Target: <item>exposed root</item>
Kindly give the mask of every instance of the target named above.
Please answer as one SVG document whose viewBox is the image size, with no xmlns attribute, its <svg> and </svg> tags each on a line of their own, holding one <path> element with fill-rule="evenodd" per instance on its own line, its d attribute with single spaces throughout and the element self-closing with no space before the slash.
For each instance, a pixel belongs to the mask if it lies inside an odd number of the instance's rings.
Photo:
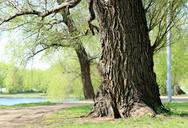
<svg viewBox="0 0 188 128">
<path fill-rule="evenodd" d="M 163 106 L 159 106 L 158 109 L 153 109 L 144 103 L 145 102 L 140 101 L 134 102 L 128 105 L 121 106 L 117 106 L 107 95 L 103 96 L 99 94 L 95 102 L 91 112 L 85 117 L 95 118 L 102 117 L 119 118 L 135 117 L 144 116 L 148 116 L 155 117 L 156 115 L 157 114 L 170 112 Z"/>
<path fill-rule="evenodd" d="M 154 117 L 156 114 L 152 109 L 143 103 L 134 103 L 134 105 L 130 112 L 130 116 L 134 116 L 132 117 L 138 116 L 136 117 L 148 115 Z"/>
<path fill-rule="evenodd" d="M 104 98 L 100 98 L 102 99 L 98 99 L 97 102 L 95 102 L 92 110 L 89 114 L 88 116 L 91 117 L 112 117 L 113 116 L 112 112 L 112 108 L 110 104 L 110 101 L 108 101 Z"/>
<path fill-rule="evenodd" d="M 94 105 L 91 112 L 85 117 L 88 117 L 93 118 L 102 117 L 119 118 L 135 117 L 145 116 L 149 116 L 153 117 L 157 114 L 165 113 L 169 112 L 163 105 L 159 103 L 152 106 L 147 105 L 146 103 L 141 100 L 137 99 L 137 100 L 133 98 L 129 103 L 130 104 L 126 104 L 123 102 L 118 103 L 104 91 L 102 92 L 101 90 L 97 93 Z M 156 108 L 153 108 L 154 107 Z"/>
</svg>

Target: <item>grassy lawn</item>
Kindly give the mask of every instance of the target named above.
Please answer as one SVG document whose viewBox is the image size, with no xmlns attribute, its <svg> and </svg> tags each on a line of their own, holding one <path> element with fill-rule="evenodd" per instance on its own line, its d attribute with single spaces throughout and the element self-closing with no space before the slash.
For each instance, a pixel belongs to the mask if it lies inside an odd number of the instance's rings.
<svg viewBox="0 0 188 128">
<path fill-rule="evenodd" d="M 58 112 L 49 115 L 44 117 L 43 119 L 35 123 L 35 125 L 29 126 L 27 127 L 30 128 L 38 128 L 42 127 L 53 128 L 188 128 L 188 102 L 184 103 L 165 103 L 165 106 L 171 109 L 171 113 L 168 115 L 158 115 L 155 117 L 150 117 L 146 116 L 144 117 L 140 117 L 124 119 L 119 119 L 99 118 L 92 119 L 90 118 L 80 118 L 81 115 L 86 115 L 90 110 L 92 106 L 86 106 L 76 107 L 66 108 Z"/>
</svg>

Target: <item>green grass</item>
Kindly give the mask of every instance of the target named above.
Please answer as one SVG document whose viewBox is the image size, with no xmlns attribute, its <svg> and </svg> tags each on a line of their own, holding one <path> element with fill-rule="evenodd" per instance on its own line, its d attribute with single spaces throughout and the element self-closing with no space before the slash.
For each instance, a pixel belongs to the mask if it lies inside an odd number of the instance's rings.
<svg viewBox="0 0 188 128">
<path fill-rule="evenodd" d="M 33 126 L 28 127 L 31 128 L 45 127 L 50 128 L 188 128 L 188 102 L 184 103 L 165 103 L 165 106 L 171 109 L 171 113 L 167 115 L 158 115 L 155 117 L 151 117 L 147 116 L 143 117 L 133 117 L 125 119 L 111 119 L 106 120 L 86 118 L 80 118 L 81 115 L 85 115 L 88 114 L 91 109 L 92 106 L 86 106 L 76 107 L 66 108 L 61 111 L 52 114 L 45 117 Z"/>
<path fill-rule="evenodd" d="M 54 105 L 57 103 L 47 102 L 41 102 L 39 103 L 34 103 L 24 104 L 20 104 L 8 106 L 4 105 L 0 105 L 0 108 L 4 108 L 2 109 L 9 108 L 15 108 L 24 107 L 28 107 L 41 106 Z"/>
</svg>

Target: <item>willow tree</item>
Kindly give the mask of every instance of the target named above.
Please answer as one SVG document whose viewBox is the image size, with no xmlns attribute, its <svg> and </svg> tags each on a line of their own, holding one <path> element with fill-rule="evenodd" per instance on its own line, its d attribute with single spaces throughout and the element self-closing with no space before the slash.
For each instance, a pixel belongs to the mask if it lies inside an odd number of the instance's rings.
<svg viewBox="0 0 188 128">
<path fill-rule="evenodd" d="M 158 110 L 163 111 L 167 111 L 161 102 L 160 98 L 159 89 L 156 80 L 156 76 L 153 70 L 154 63 L 153 60 L 153 55 L 155 50 L 159 45 L 161 41 L 156 41 L 154 44 L 150 42 L 149 35 L 149 31 L 147 22 L 146 17 L 146 10 L 143 6 L 142 0 L 89 0 L 89 11 L 91 16 L 88 22 L 89 27 L 93 34 L 94 30 L 98 28 L 90 22 L 95 19 L 95 14 L 93 8 L 94 4 L 97 13 L 99 24 L 101 38 L 102 48 L 102 55 L 98 67 L 102 77 L 102 83 L 100 87 L 100 90 L 97 95 L 93 109 L 90 115 L 95 117 L 104 116 L 110 116 L 115 118 L 133 116 L 139 115 L 143 115 L 148 113 L 155 114 L 159 112 Z M 35 15 L 44 18 L 50 15 L 58 12 L 64 9 L 69 9 L 76 6 L 82 0 L 66 0 L 57 7 L 46 11 L 42 12 L 35 10 L 26 10 L 12 16 L 3 21 L 5 22 L 9 21 L 18 16 L 23 15 Z"/>
<path fill-rule="evenodd" d="M 90 70 L 90 65 L 92 58 L 88 56 L 88 54 L 85 49 L 81 40 L 81 37 L 85 36 L 85 32 L 82 32 L 77 29 L 77 26 L 72 17 L 69 11 L 69 8 L 59 8 L 59 6 L 55 9 L 52 7 L 62 3 L 65 0 L 45 1 L 39 1 L 37 2 L 32 0 L 24 1 L 19 1 L 9 0 L 7 1 L 1 1 L 0 5 L 6 7 L 0 14 L 3 14 L 0 19 L 0 21 L 2 20 L 1 24 L 8 22 L 22 16 L 23 18 L 18 19 L 14 25 L 13 29 L 22 28 L 26 28 L 25 32 L 27 35 L 34 43 L 28 47 L 26 51 L 31 51 L 28 58 L 34 57 L 37 54 L 46 50 L 52 49 L 65 48 L 72 48 L 76 53 L 80 66 L 81 77 L 83 88 L 83 92 L 85 99 L 92 99 L 95 97 L 94 90 L 92 84 Z M 48 8 L 53 8 L 49 12 L 53 13 L 48 13 Z M 10 14 L 14 14 L 8 18 Z M 49 16 L 50 14 L 54 14 L 53 16 Z M 62 14 L 61 18 L 58 14 Z M 9 15 L 3 15 L 9 13 Z M 79 0 L 78 3 L 81 1 Z M 71 3 L 74 4 L 76 3 Z"/>
</svg>

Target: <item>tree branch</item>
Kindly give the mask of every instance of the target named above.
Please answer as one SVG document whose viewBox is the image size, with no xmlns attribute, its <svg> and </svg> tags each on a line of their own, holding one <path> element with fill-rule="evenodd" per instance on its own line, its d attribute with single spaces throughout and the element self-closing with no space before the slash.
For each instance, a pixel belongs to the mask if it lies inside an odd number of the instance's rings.
<svg viewBox="0 0 188 128">
<path fill-rule="evenodd" d="M 95 31 L 99 32 L 99 28 L 96 26 L 92 24 L 92 22 L 95 18 L 95 13 L 93 7 L 93 0 L 89 0 L 89 9 L 90 17 L 88 21 L 89 28 L 94 36 L 95 34 L 94 30 L 97 30 Z"/>
<path fill-rule="evenodd" d="M 25 15 L 35 15 L 39 17 L 42 17 L 42 19 L 45 18 L 45 17 L 58 12 L 64 8 L 69 7 L 74 7 L 82 0 L 69 0 L 71 1 L 67 1 L 62 3 L 55 8 L 51 9 L 47 11 L 39 12 L 41 11 L 33 10 L 34 9 L 30 10 L 24 10 L 19 12 L 12 16 L 11 16 L 8 18 L 2 21 L 0 24 L 1 25 L 6 22 L 8 22 L 16 18 L 17 17 Z"/>
<path fill-rule="evenodd" d="M 154 0 L 150 0 L 147 6 L 146 8 L 145 6 L 145 11 L 146 13 L 153 4 L 154 4 Z"/>
</svg>

